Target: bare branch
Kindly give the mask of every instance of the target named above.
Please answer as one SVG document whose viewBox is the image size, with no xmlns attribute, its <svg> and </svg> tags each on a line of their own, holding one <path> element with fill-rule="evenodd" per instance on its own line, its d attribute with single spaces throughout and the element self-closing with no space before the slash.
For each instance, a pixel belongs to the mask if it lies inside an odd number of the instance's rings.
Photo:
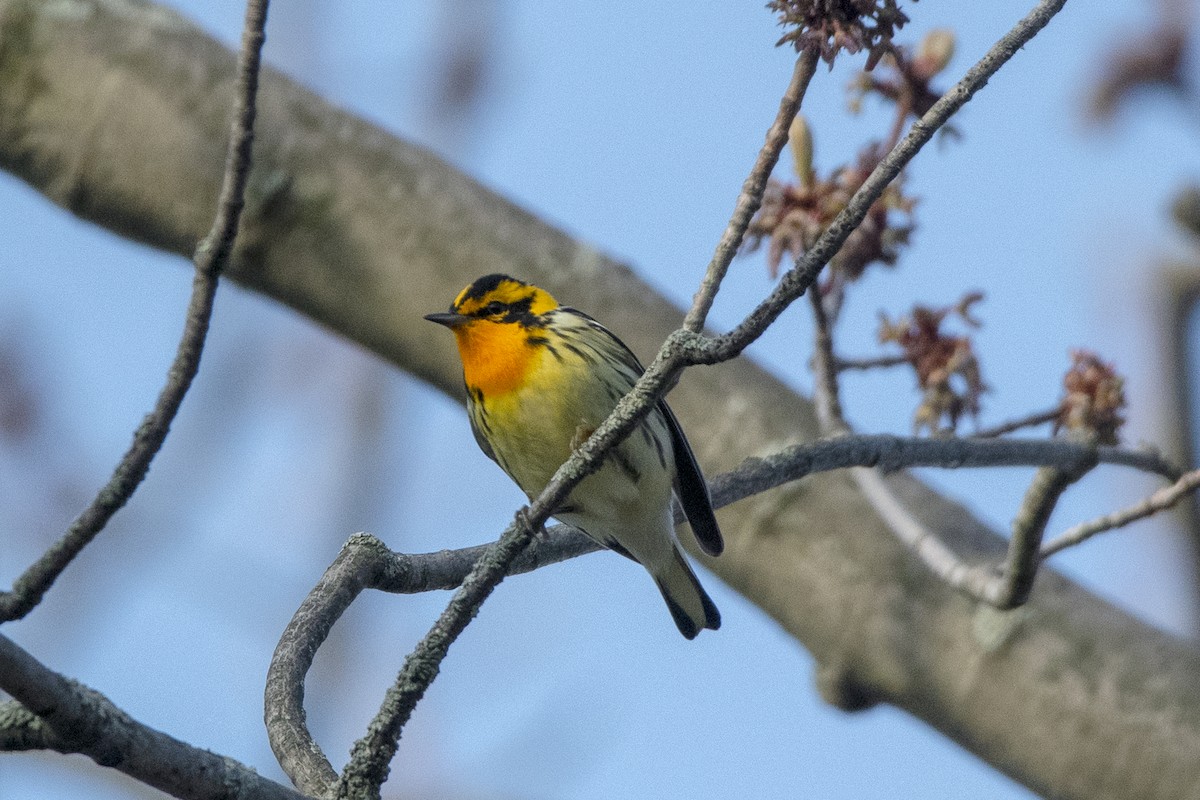
<svg viewBox="0 0 1200 800">
<path fill-rule="evenodd" d="M 1042 468 L 1036 473 L 1014 522 L 1001 582 L 997 593 L 988 597 L 988 601 L 1003 611 L 1024 604 L 1028 599 L 1039 564 L 1039 550 L 1046 525 L 1062 493 L 1089 472 L 1097 463 L 1095 457 L 1083 456 L 1071 468 Z"/>
<path fill-rule="evenodd" d="M 839 358 L 834 358 L 834 367 L 839 371 L 857 370 L 861 371 L 903 365 L 910 362 L 906 355 L 891 355 L 872 358 L 851 359 Z"/>
<path fill-rule="evenodd" d="M 1054 421 L 1060 415 L 1060 409 L 1056 408 L 1045 411 L 1037 412 L 990 427 L 981 429 L 972 434 L 973 438 L 994 438 L 1027 427 L 1032 427 Z"/>
<path fill-rule="evenodd" d="M 1024 604 L 1028 599 L 1039 564 L 1038 549 L 1045 526 L 1061 494 L 1096 465 L 1095 452 L 1086 450 L 1074 455 L 1074 464 L 1065 468 L 1043 468 L 1038 471 L 1014 522 L 1005 562 L 1002 571 L 991 564 L 972 564 L 964 560 L 928 527 L 916 519 L 894 495 L 877 469 L 853 468 L 851 473 L 860 489 L 891 530 L 936 575 L 950 585 L 998 609 L 1007 610 Z"/>
<path fill-rule="evenodd" d="M 684 330 L 700 333 L 730 264 L 741 246 L 748 226 L 761 205 L 762 197 L 768 180 L 788 139 L 790 126 L 798 111 L 819 59 L 819 53 L 813 48 L 802 53 L 795 65 L 791 82 L 781 99 L 779 112 L 767 133 L 766 142 L 760 152 L 735 204 L 735 211 L 720 239 L 682 326 Z"/>
<path fill-rule="evenodd" d="M 1200 470 L 1194 470 L 1185 474 L 1170 486 L 1161 488 L 1134 506 L 1100 517 L 1096 519 L 1070 528 L 1051 541 L 1042 546 L 1039 558 L 1044 559 L 1069 547 L 1079 544 L 1097 534 L 1124 526 L 1172 507 L 1182 499 L 1200 487 Z"/>
<path fill-rule="evenodd" d="M 195 272 L 183 333 L 163 388 L 154 408 L 135 432 L 133 442 L 91 504 L 72 522 L 64 536 L 15 580 L 11 591 L 0 592 L 0 622 L 21 618 L 35 607 L 65 568 L 87 546 L 134 493 L 167 436 L 170 427 L 197 372 L 210 321 L 219 275 L 227 264 L 237 232 L 250 161 L 256 95 L 268 0 L 250 0 L 247 6 L 242 46 L 239 54 L 233 118 L 223 184 L 214 221 L 208 234 L 198 245 L 193 257 Z"/>
<path fill-rule="evenodd" d="M 916 519 L 888 487 L 881 469 L 853 468 L 851 474 L 860 490 L 894 535 L 910 549 L 927 568 L 947 584 L 978 599 L 984 599 L 998 579 L 995 569 L 989 564 L 969 564 L 961 558 L 925 525 Z"/>
<path fill-rule="evenodd" d="M 834 354 L 831 325 L 820 291 L 809 292 L 810 304 L 813 311 L 816 332 L 815 337 L 813 362 L 814 382 L 814 404 L 820 429 L 827 435 L 849 433 L 849 428 L 845 422 L 839 396 L 837 360 Z"/>
<path fill-rule="evenodd" d="M 525 512 L 519 512 L 516 520 L 493 546 L 489 547 L 474 566 L 430 631 L 406 659 L 396 681 L 387 692 L 380 710 L 370 724 L 367 735 L 353 745 L 350 761 L 334 789 L 337 798 L 377 797 L 390 769 L 390 763 L 398 747 L 400 733 L 415 707 L 438 674 L 440 665 L 450 646 L 472 620 L 483 602 L 504 577 L 509 565 L 525 547 L 538 529 L 528 522 Z"/>
<path fill-rule="evenodd" d="M 293 616 L 283 633 L 273 655 L 268 671 L 265 689 L 264 718 L 272 750 L 284 771 L 301 791 L 318 796 L 325 796 L 338 779 L 336 772 L 307 729 L 304 707 L 304 680 L 318 649 L 335 623 L 363 589 L 370 585 L 380 563 L 385 560 L 372 551 L 377 549 L 390 553 L 375 537 L 356 535 L 350 539 Z"/>
<path fill-rule="evenodd" d="M 26 744 L 35 744 L 33 737 L 44 737 L 43 745 L 64 753 L 78 753 L 183 800 L 228 800 L 232 798 L 254 798 L 258 800 L 302 800 L 303 795 L 259 775 L 252 769 L 230 759 L 187 744 L 132 719 L 103 695 L 53 672 L 7 638 L 0 635 L 0 687 L 38 720 L 32 720 L 11 703 L 0 706 L 0 721 L 15 723 L 21 733 L 5 732 L 0 739 L 11 745 L 18 734 Z"/>
<path fill-rule="evenodd" d="M 997 595 L 999 577 L 992 565 L 967 565 L 911 516 L 887 489 L 881 473 L 907 467 L 926 466 L 953 468 L 1056 464 L 1063 470 L 1094 455 L 1105 463 L 1126 465 L 1161 475 L 1178 475 L 1178 470 L 1154 454 L 1108 447 L 1095 449 L 1069 441 L 931 439 L 848 435 L 789 448 L 766 458 L 749 458 L 734 471 L 717 476 L 710 483 L 714 507 L 719 508 L 810 474 L 848 467 L 871 466 L 853 472 L 871 503 L 902 540 L 944 581 L 981 599 Z M 264 714 L 271 744 L 282 768 L 302 791 L 315 795 L 325 795 L 338 779 L 336 773 L 307 728 L 304 707 L 304 680 L 316 653 L 343 612 L 365 588 L 401 594 L 458 588 L 494 544 L 422 554 L 395 554 L 374 536 L 359 533 L 351 537 L 285 628 L 268 669 Z M 516 575 L 602 549 L 594 540 L 568 525 L 555 525 L 511 561 L 507 575 Z"/>
</svg>

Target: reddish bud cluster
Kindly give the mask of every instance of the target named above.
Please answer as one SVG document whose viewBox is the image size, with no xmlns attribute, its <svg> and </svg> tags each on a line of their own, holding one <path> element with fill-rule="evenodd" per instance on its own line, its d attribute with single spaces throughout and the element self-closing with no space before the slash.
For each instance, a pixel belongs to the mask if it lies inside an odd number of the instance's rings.
<svg viewBox="0 0 1200 800">
<path fill-rule="evenodd" d="M 767 258 L 772 277 L 777 276 L 783 255 L 798 258 L 812 246 L 870 174 L 881 158 L 883 152 L 876 146 L 869 146 L 860 155 L 856 164 L 839 167 L 827 178 L 818 178 L 809 168 L 810 182 L 795 184 L 770 179 L 760 209 L 748 228 L 746 238 L 746 251 L 754 251 L 764 240 L 768 240 Z M 850 235 L 829 263 L 834 280 L 857 280 L 871 263 L 894 264 L 898 256 L 898 248 L 907 242 L 912 229 L 911 216 L 915 201 L 903 194 L 902 177 L 898 177 L 870 207 L 863 221 Z M 902 221 L 896 221 L 892 212 L 898 212 L 908 216 Z"/>
<path fill-rule="evenodd" d="M 863 71 L 851 86 L 850 108 L 856 112 L 861 108 L 862 100 L 868 95 L 877 95 L 896 106 L 896 121 L 890 143 L 897 141 L 904 122 L 909 115 L 920 118 L 941 98 L 941 92 L 933 88 L 932 81 L 951 61 L 955 48 L 955 35 L 949 30 L 938 29 L 928 32 L 914 54 L 909 47 L 893 46 L 884 57 L 879 71 L 873 72 Z"/>
<path fill-rule="evenodd" d="M 1099 444 L 1117 444 L 1118 430 L 1125 420 L 1119 412 L 1125 407 L 1124 380 L 1115 370 L 1112 364 L 1104 362 L 1095 354 L 1087 350 L 1080 349 L 1071 351 L 1072 365 L 1063 378 L 1066 393 L 1061 402 L 1055 425 L 1055 431 L 1063 430 L 1096 435 Z"/>
<path fill-rule="evenodd" d="M 904 350 L 906 358 L 915 370 L 923 397 L 914 416 L 914 429 L 918 432 L 926 428 L 933 432 L 945 430 L 953 431 L 964 414 L 978 415 L 981 396 L 987 387 L 982 381 L 980 367 L 972 349 L 969 337 L 948 335 L 941 330 L 942 322 L 953 312 L 971 327 L 979 327 L 980 323 L 970 316 L 970 307 L 984 296 L 980 293 L 970 293 L 954 306 L 938 309 L 916 306 L 910 315 L 894 323 L 881 315 L 879 338 L 880 343 L 894 342 Z"/>
<path fill-rule="evenodd" d="M 899 8 L 896 0 L 771 0 L 766 7 L 779 15 L 779 24 L 787 30 L 777 44 L 792 43 L 797 50 L 815 50 L 830 65 L 841 50 L 853 54 L 863 50 L 868 51 L 867 70 L 871 69 L 879 59 L 892 45 L 893 35 L 910 20 Z"/>
</svg>

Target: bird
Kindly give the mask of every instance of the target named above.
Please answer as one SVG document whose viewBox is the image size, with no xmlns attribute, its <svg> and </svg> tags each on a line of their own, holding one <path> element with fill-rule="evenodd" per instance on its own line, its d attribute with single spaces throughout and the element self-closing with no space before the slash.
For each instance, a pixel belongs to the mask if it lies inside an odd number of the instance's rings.
<svg viewBox="0 0 1200 800">
<path fill-rule="evenodd" d="M 423 318 L 449 328 L 454 334 L 463 369 L 471 430 L 481 450 L 507 473 L 527 496 L 535 499 L 574 450 L 587 440 L 645 371 L 635 355 L 614 333 L 580 310 L 560 305 L 547 290 L 498 272 L 480 277 L 461 291 L 446 312 L 429 314 Z M 625 440 L 609 451 L 599 469 L 579 482 L 552 516 L 580 530 L 600 544 L 642 565 L 655 581 L 680 632 L 688 639 L 720 626 L 720 612 L 701 585 L 679 544 L 674 527 L 673 498 L 677 496 L 701 550 L 712 557 L 720 554 L 724 546 L 707 485 L 679 422 L 665 400 L 660 400 Z"/>
</svg>

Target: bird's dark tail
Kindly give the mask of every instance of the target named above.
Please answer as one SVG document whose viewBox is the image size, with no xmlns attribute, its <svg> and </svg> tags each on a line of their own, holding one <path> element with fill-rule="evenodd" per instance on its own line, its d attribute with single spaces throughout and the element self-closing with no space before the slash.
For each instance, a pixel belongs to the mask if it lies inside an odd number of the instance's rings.
<svg viewBox="0 0 1200 800">
<path fill-rule="evenodd" d="M 672 565 L 661 574 L 653 575 L 680 632 L 688 639 L 694 639 L 702 629 L 719 629 L 721 620 L 718 609 L 703 588 L 683 555 L 676 548 L 673 561 L 667 563 Z"/>
</svg>

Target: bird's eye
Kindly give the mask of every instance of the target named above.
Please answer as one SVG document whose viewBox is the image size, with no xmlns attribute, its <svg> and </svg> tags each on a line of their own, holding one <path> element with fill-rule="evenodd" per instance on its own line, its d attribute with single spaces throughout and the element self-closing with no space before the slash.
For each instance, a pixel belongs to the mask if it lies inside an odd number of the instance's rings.
<svg viewBox="0 0 1200 800">
<path fill-rule="evenodd" d="M 483 310 L 486 315 L 491 316 L 501 315 L 505 310 L 505 306 L 502 302 L 496 301 L 492 301 L 485 306 Z"/>
</svg>

